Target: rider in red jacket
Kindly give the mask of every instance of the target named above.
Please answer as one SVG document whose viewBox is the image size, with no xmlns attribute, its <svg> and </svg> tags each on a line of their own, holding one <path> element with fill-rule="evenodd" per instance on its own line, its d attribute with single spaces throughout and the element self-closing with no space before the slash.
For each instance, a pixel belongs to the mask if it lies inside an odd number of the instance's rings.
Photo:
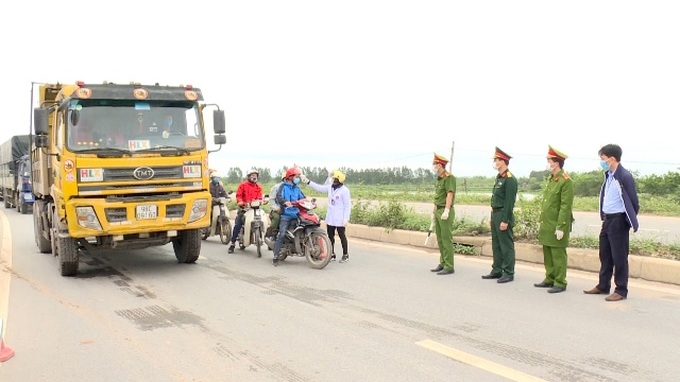
<svg viewBox="0 0 680 382">
<path fill-rule="evenodd" d="M 246 180 L 239 185 L 236 192 L 236 199 L 239 207 L 231 240 L 231 243 L 228 249 L 228 253 L 233 253 L 235 248 L 235 244 L 244 222 L 243 223 L 244 217 L 245 209 L 251 201 L 263 199 L 263 194 L 261 186 L 257 183 L 259 174 L 259 171 L 255 169 L 250 169 L 246 175 Z"/>
</svg>

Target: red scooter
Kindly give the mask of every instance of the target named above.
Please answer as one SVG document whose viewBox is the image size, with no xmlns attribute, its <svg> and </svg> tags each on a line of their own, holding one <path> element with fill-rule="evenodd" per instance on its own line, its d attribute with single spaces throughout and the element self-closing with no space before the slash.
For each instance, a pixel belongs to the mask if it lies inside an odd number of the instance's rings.
<svg viewBox="0 0 680 382">
<path fill-rule="evenodd" d="M 291 203 L 299 208 L 300 212 L 296 220 L 292 220 L 285 234 L 285 237 L 278 258 L 280 262 L 291 256 L 302 257 L 306 258 L 312 268 L 318 269 L 322 269 L 330 262 L 332 253 L 330 240 L 325 230 L 321 228 L 319 216 L 311 210 L 317 208 L 316 199 L 302 199 Z M 275 245 L 275 239 L 269 238 L 265 238 L 265 242 L 272 251 Z"/>
</svg>

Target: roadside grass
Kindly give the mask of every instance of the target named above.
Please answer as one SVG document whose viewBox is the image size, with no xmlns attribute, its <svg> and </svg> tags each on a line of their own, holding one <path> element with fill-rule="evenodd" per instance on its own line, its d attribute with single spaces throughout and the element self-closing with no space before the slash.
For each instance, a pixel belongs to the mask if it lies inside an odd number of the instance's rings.
<svg viewBox="0 0 680 382">
<path fill-rule="evenodd" d="M 432 194 L 432 185 L 411 186 L 400 185 L 382 186 L 351 185 L 351 191 L 354 202 L 351 219 L 352 223 L 383 227 L 388 230 L 397 229 L 426 232 L 430 225 L 430 215 L 418 213 L 403 203 L 408 202 L 431 202 Z M 532 194 L 520 194 L 516 204 L 514 238 L 518 242 L 538 244 L 537 238 L 539 225 L 540 207 L 540 198 Z M 648 239 L 637 239 L 633 237 L 630 242 L 630 254 L 637 255 L 680 260 L 680 243 L 666 244 Z M 641 213 L 665 216 L 680 216 L 680 205 L 673 197 L 662 197 L 639 194 Z M 454 236 L 490 236 L 489 220 L 473 221 L 465 217 L 461 218 L 456 217 L 454 224 Z M 472 192 L 459 192 L 456 196 L 455 205 L 490 205 L 490 192 L 479 191 Z M 594 212 L 598 210 L 598 197 L 574 197 L 574 210 Z M 597 249 L 599 245 L 597 236 L 575 237 L 570 239 L 570 247 L 576 248 Z M 474 248 L 457 246 L 456 253 L 475 254 Z M 322 218 L 326 213 L 326 207 L 320 207 L 317 211 Z"/>
<path fill-rule="evenodd" d="M 353 204 L 351 219 L 352 223 L 384 228 L 388 230 L 396 229 L 425 232 L 429 229 L 431 219 L 429 215 L 415 212 L 414 209 L 396 201 L 382 201 L 377 204 L 367 201 L 359 200 Z M 516 212 L 515 238 L 516 242 L 538 244 L 537 236 L 540 211 L 540 200 L 524 200 L 524 206 Z M 676 260 L 680 261 L 680 243 L 666 244 L 647 239 L 640 239 L 632 238 L 630 242 L 630 254 Z M 454 236 L 490 236 L 489 220 L 474 221 L 464 217 L 460 219 L 456 217 L 454 223 Z M 570 248 L 599 249 L 598 237 L 592 236 L 570 238 Z M 478 254 L 473 248 L 462 245 L 456 245 L 456 253 L 471 255 Z M 325 217 L 327 207 L 321 207 L 316 211 L 321 217 Z"/>
</svg>

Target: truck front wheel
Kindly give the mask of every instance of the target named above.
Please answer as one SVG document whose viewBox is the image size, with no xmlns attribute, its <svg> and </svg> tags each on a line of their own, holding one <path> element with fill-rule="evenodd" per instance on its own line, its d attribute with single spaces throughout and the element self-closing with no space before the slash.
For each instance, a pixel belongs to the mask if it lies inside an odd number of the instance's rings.
<svg viewBox="0 0 680 382">
<path fill-rule="evenodd" d="M 196 262 L 200 254 L 201 246 L 201 229 L 195 229 L 193 230 L 189 230 L 181 231 L 177 237 L 172 240 L 173 249 L 178 262 L 181 263 L 192 263 Z"/>
<path fill-rule="evenodd" d="M 79 263 L 79 255 L 77 241 L 71 237 L 60 237 L 59 230 L 58 216 L 55 212 L 53 219 L 52 235 L 53 235 L 55 247 L 53 250 L 53 254 L 57 262 L 58 268 L 62 276 L 72 276 L 77 275 Z"/>
</svg>

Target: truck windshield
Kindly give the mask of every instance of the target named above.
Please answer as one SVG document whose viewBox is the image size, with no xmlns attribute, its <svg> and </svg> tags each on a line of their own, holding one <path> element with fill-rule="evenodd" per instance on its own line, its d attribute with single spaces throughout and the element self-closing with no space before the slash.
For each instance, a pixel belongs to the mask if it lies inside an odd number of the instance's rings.
<svg viewBox="0 0 680 382">
<path fill-rule="evenodd" d="M 92 152 L 98 149 L 119 149 L 133 152 L 137 151 L 152 152 L 156 149 L 161 151 L 168 147 L 174 147 L 191 151 L 204 148 L 205 142 L 198 105 L 190 103 L 119 102 L 95 100 L 91 101 L 78 100 L 69 105 L 66 134 L 67 149 L 74 152 L 83 151 Z"/>
</svg>

